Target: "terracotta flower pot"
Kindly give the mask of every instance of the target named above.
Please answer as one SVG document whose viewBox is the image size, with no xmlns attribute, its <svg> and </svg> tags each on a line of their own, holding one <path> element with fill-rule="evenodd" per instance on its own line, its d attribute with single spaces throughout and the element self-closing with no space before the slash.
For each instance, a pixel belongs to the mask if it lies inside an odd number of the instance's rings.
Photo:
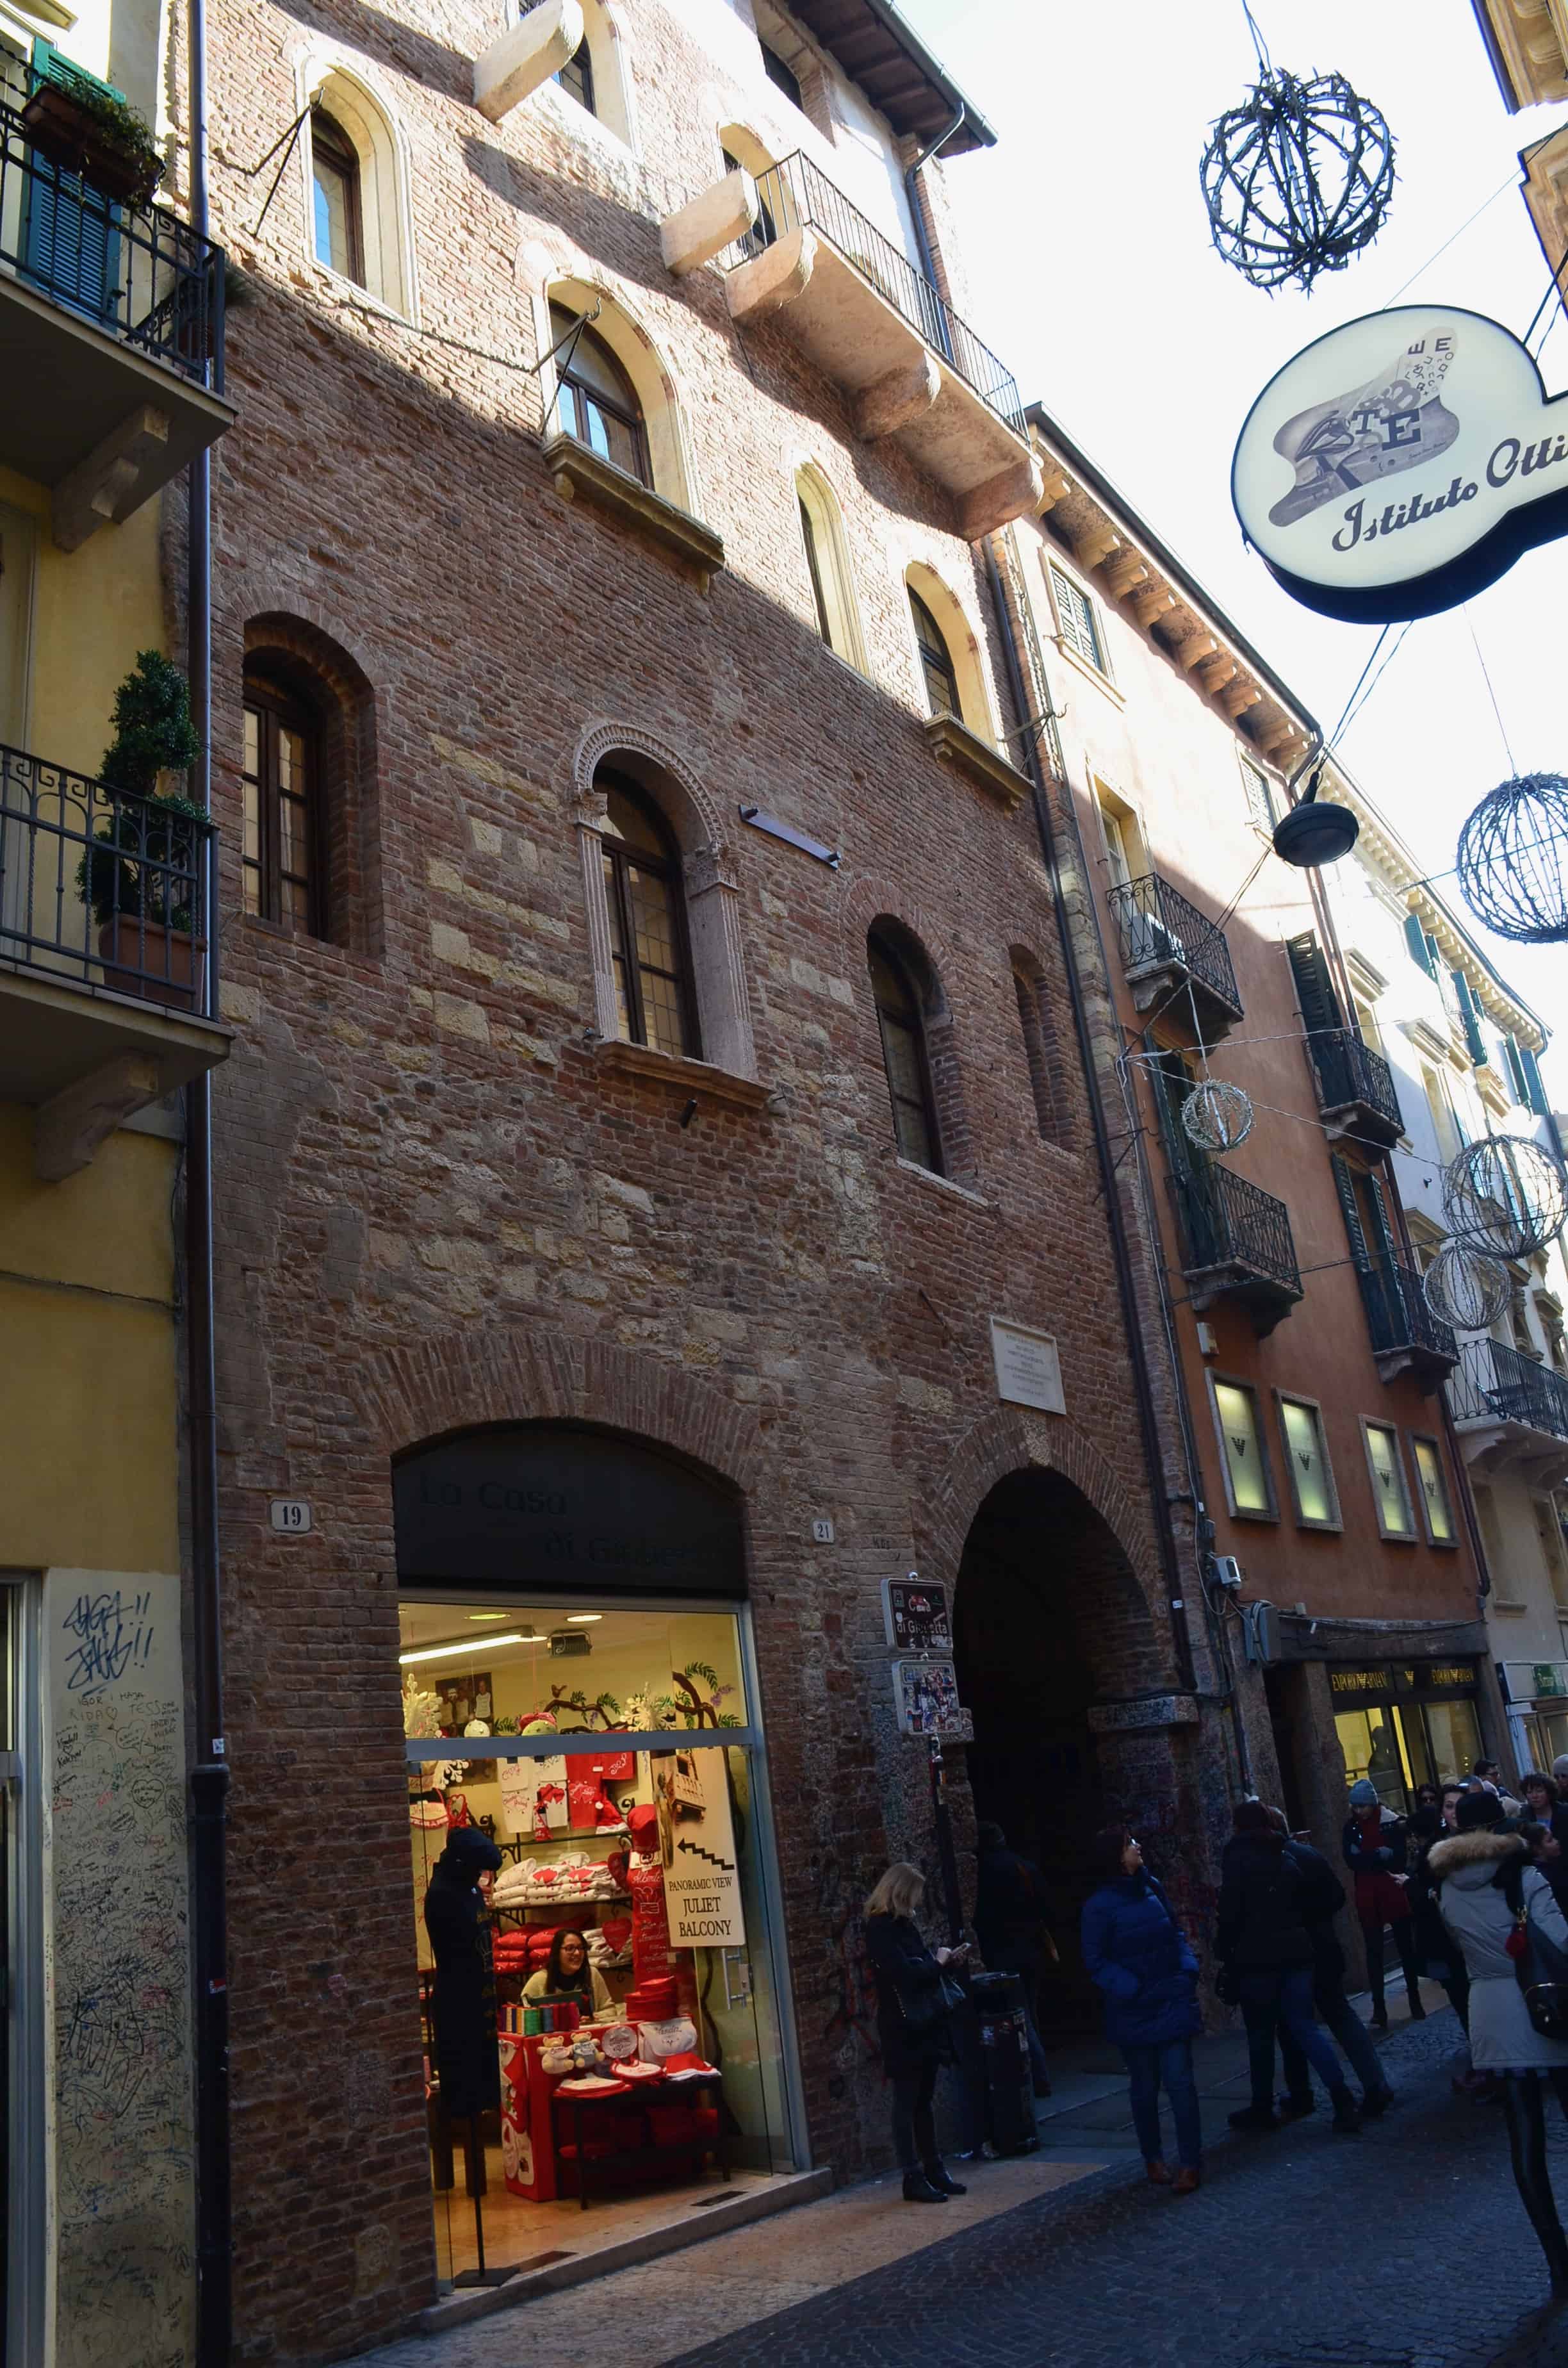
<svg viewBox="0 0 1568 2368">
<path fill-rule="evenodd" d="M 111 201 L 145 206 L 163 177 L 163 162 L 112 143 L 100 122 L 75 101 L 67 86 L 44 82 L 29 96 L 21 112 L 30 145 L 57 166 L 75 175 Z"/>
<path fill-rule="evenodd" d="M 104 985 L 116 992 L 186 1010 L 197 1009 L 197 990 L 206 952 L 206 940 L 195 940 L 190 934 L 122 912 L 99 927 L 98 950 L 104 967 Z"/>
</svg>

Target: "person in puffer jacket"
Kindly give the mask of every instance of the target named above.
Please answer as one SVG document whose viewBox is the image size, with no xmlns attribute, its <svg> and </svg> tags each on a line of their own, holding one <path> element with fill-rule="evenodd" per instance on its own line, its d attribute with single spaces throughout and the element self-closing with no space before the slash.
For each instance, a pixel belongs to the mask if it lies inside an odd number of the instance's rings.
<svg viewBox="0 0 1568 2368">
<path fill-rule="evenodd" d="M 1462 1953 L 1470 1977 L 1469 2033 L 1473 2068 L 1501 2076 L 1514 2175 L 1522 2203 L 1543 2248 L 1554 2293 L 1568 2293 L 1568 2240 L 1560 2222 L 1547 2169 L 1541 2074 L 1545 2073 L 1568 2113 L 1568 2043 L 1541 2035 L 1532 2026 L 1514 1960 L 1506 1950 L 1517 1920 L 1502 1884 L 1511 1866 L 1519 1872 L 1519 1893 L 1529 1930 L 1568 1954 L 1568 1928 L 1544 1878 L 1529 1862 L 1528 1846 L 1519 1835 L 1505 1830 L 1503 1804 L 1489 1790 L 1477 1790 L 1460 1798 L 1458 1833 L 1434 1844 L 1428 1857 L 1443 1922 Z"/>
<path fill-rule="evenodd" d="M 1189 2043 L 1201 2025 L 1196 2001 L 1199 1963 L 1176 1923 L 1161 1884 L 1144 1866 L 1141 1847 L 1123 1824 L 1098 1832 L 1092 1847 L 1103 1878 L 1085 1904 L 1080 1925 L 1085 1966 L 1106 1998 L 1106 2035 L 1120 2048 L 1129 2067 L 1132 2116 L 1150 2180 L 1187 2195 L 1199 2187 L 1202 2159 L 1200 2116 Z M 1163 2158 L 1158 2100 L 1162 2080 L 1172 2105 L 1180 2166 L 1174 2180 Z"/>
<path fill-rule="evenodd" d="M 1355 1879 L 1355 1905 L 1363 1937 L 1373 2002 L 1372 2029 L 1388 2029 L 1383 1962 L 1383 1927 L 1392 1927 L 1407 1989 L 1410 2020 L 1425 2020 L 1425 2008 L 1421 2000 L 1410 1902 L 1406 1893 L 1407 1849 L 1405 1822 L 1381 1804 L 1370 1781 L 1362 1778 L 1349 1788 L 1349 1813 L 1341 1838 L 1345 1861 Z"/>
<path fill-rule="evenodd" d="M 1233 1811 L 1234 1832 L 1223 1850 L 1216 1929 L 1219 1952 L 1225 1965 L 1229 1993 L 1242 2009 L 1247 2032 L 1252 2101 L 1228 2117 L 1235 2128 L 1278 2129 L 1272 2091 L 1276 2027 L 1284 2027 L 1328 2089 L 1334 2107 L 1333 2126 L 1341 2135 L 1358 2134 L 1360 2118 L 1335 2049 L 1313 2016 L 1314 1948 L 1308 1922 L 1312 1887 L 1304 1864 L 1287 1854 L 1287 1836 L 1274 1826 L 1268 1808 L 1257 1799 L 1245 1799 Z"/>
</svg>

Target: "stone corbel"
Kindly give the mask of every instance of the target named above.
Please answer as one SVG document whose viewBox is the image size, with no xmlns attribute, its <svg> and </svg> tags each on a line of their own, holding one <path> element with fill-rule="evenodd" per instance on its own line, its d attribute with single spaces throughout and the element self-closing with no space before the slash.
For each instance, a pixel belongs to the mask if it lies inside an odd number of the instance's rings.
<svg viewBox="0 0 1568 2368">
<path fill-rule="evenodd" d="M 758 220 L 759 201 L 756 182 L 748 172 L 734 169 L 663 221 L 660 233 L 661 250 L 666 268 L 676 276 L 683 276 L 708 262 L 744 237 Z"/>
<path fill-rule="evenodd" d="M 1145 591 L 1133 594 L 1131 604 L 1139 625 L 1147 631 L 1176 609 L 1176 603 L 1173 595 L 1165 586 L 1155 583 Z"/>
<path fill-rule="evenodd" d="M 1237 662 L 1222 650 L 1199 662 L 1196 671 L 1204 689 L 1211 696 L 1218 695 L 1239 673 Z"/>
<path fill-rule="evenodd" d="M 1221 703 L 1232 718 L 1236 719 L 1248 710 L 1261 702 L 1263 693 L 1256 684 L 1244 678 L 1221 691 Z"/>
<path fill-rule="evenodd" d="M 725 300 L 732 318 L 742 324 L 781 310 L 801 294 L 812 278 L 818 245 L 814 235 L 802 225 L 775 241 L 763 253 L 724 275 Z"/>
<path fill-rule="evenodd" d="M 1040 489 L 1040 464 L 1028 454 L 960 498 L 957 529 L 966 541 L 977 541 L 1019 517 L 1027 516 L 1038 507 Z"/>
<path fill-rule="evenodd" d="M 1124 549 L 1120 554 L 1110 557 L 1104 564 L 1104 575 L 1109 589 L 1119 600 L 1125 598 L 1141 584 L 1148 582 L 1151 571 L 1146 564 L 1131 549 Z"/>
<path fill-rule="evenodd" d="M 1086 572 L 1091 572 L 1121 545 L 1121 539 L 1113 528 L 1104 524 L 1092 528 L 1074 542 L 1074 554 L 1080 566 Z"/>
<path fill-rule="evenodd" d="M 1057 466 L 1047 464 L 1039 507 L 1041 513 L 1047 512 L 1070 496 L 1074 490 L 1073 481 Z"/>
<path fill-rule="evenodd" d="M 545 0 L 528 11 L 474 59 L 472 92 L 474 106 L 491 121 L 497 122 L 560 71 L 570 60 L 584 40 L 585 28 L 581 0 Z"/>
<path fill-rule="evenodd" d="M 911 365 L 895 368 L 863 389 L 854 400 L 854 433 L 863 440 L 873 441 L 899 432 L 925 416 L 935 404 L 941 390 L 941 374 L 933 358 L 923 350 Z"/>
<path fill-rule="evenodd" d="M 59 1181 L 87 1166 L 102 1143 L 131 1115 L 160 1098 L 159 1061 L 151 1053 L 124 1051 L 38 1107 L 34 1119 L 34 1169 L 40 1181 Z"/>
<path fill-rule="evenodd" d="M 152 404 L 140 404 L 86 456 L 54 484 L 51 499 L 51 528 L 54 543 L 64 552 L 75 551 L 105 523 L 122 523 L 147 496 L 142 489 L 142 473 L 149 461 L 161 460 L 166 450 L 171 423 L 169 414 Z"/>
</svg>

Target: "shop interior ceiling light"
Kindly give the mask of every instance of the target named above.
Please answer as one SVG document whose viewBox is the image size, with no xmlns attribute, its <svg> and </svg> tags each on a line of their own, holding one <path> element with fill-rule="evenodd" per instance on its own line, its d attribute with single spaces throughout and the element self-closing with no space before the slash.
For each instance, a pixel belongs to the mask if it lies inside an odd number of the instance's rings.
<svg viewBox="0 0 1568 2368">
<path fill-rule="evenodd" d="M 1483 798 L 1465 822 L 1458 841 L 1457 870 L 1461 894 L 1472 914 L 1489 929 L 1515 942 L 1545 944 L 1568 941 L 1568 780 L 1560 775 L 1537 773 L 1507 780 Z"/>
<path fill-rule="evenodd" d="M 1253 285 L 1269 291 L 1294 281 L 1309 292 L 1318 274 L 1342 268 L 1376 238 L 1385 222 L 1395 179 L 1393 137 L 1381 113 L 1336 72 L 1302 78 L 1273 67 L 1260 49 L 1261 77 L 1243 103 L 1216 120 L 1201 161 L 1200 177 L 1215 249 Z"/>
<path fill-rule="evenodd" d="M 1255 1112 L 1246 1092 L 1233 1084 L 1207 1078 L 1199 1083 L 1182 1104 L 1180 1115 L 1184 1130 L 1196 1147 L 1210 1153 L 1227 1152 L 1239 1146 L 1252 1132 Z"/>
<path fill-rule="evenodd" d="M 1423 1292 L 1428 1309 L 1438 1321 L 1464 1333 L 1486 1331 L 1506 1312 L 1510 1301 L 1510 1282 L 1506 1269 L 1499 1259 L 1480 1255 L 1464 1242 L 1449 1241 L 1440 1249 L 1423 1278 Z"/>
<path fill-rule="evenodd" d="M 1568 1212 L 1568 1180 L 1560 1163 L 1528 1136 L 1489 1136 L 1467 1145 L 1442 1174 L 1441 1186 L 1444 1209 L 1451 1230 L 1472 1250 L 1494 1258 L 1528 1258 L 1558 1236 Z"/>
<path fill-rule="evenodd" d="M 538 1641 L 533 1631 L 518 1629 L 477 1639 L 466 1637 L 437 1645 L 403 1651 L 399 1656 L 400 1664 L 406 1665 L 464 1654 L 471 1655 L 482 1647 L 486 1653 L 499 1646 Z"/>
</svg>

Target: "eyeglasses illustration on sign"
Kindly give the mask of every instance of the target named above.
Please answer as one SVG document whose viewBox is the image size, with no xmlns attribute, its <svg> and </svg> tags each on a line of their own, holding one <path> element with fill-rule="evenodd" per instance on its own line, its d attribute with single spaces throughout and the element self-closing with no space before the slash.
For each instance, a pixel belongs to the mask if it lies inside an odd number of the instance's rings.
<svg viewBox="0 0 1568 2368">
<path fill-rule="evenodd" d="M 1460 433 L 1460 423 L 1438 398 L 1456 345 L 1452 336 L 1414 341 L 1397 359 L 1351 393 L 1300 412 L 1275 433 L 1274 447 L 1296 467 L 1296 485 L 1269 510 L 1274 524 L 1284 526 L 1349 490 L 1352 494 L 1383 478 L 1421 466 L 1446 451 Z"/>
<path fill-rule="evenodd" d="M 1387 622 L 1426 616 L 1460 604 L 1503 575 L 1525 551 L 1568 533 L 1568 394 L 1548 398 L 1537 363 L 1515 334 L 1484 316 L 1457 308 L 1412 305 L 1352 321 L 1299 353 L 1264 390 L 1244 423 L 1233 462 L 1232 496 L 1243 530 L 1283 587 L 1305 606 L 1348 622 Z"/>
</svg>

